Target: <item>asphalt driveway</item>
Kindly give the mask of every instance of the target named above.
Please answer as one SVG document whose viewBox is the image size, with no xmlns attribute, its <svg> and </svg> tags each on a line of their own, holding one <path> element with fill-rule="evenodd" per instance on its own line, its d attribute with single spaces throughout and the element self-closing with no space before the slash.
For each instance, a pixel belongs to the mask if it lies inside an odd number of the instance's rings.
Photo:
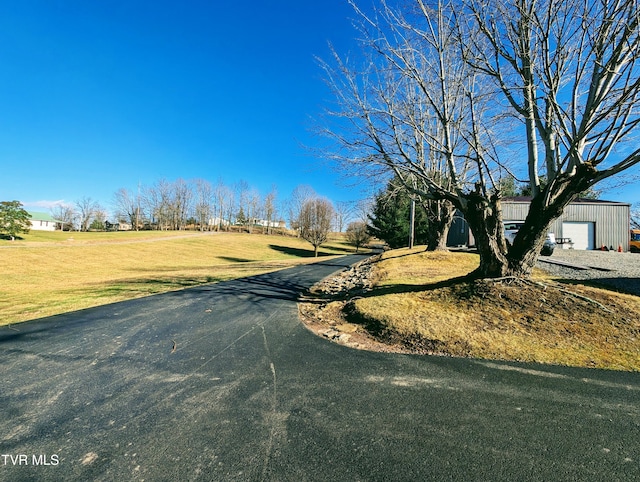
<svg viewBox="0 0 640 482">
<path fill-rule="evenodd" d="M 324 481 L 335 480 L 556 480 L 621 481 L 640 480 L 640 374 L 472 360 L 363 352 L 330 343 L 309 333 L 297 319 L 297 293 L 320 279 L 362 258 L 351 256 L 264 275 L 175 292 L 0 328 L 0 480 L 127 480 L 233 480 Z"/>
</svg>

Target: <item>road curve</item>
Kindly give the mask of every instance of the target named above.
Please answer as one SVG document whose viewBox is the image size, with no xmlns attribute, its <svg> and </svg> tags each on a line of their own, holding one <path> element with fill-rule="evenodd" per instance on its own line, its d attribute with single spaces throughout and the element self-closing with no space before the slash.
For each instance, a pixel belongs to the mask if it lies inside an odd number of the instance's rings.
<svg viewBox="0 0 640 482">
<path fill-rule="evenodd" d="M 6 327 L 0 327 L 0 364 L 3 380 L 0 389 L 0 480 L 147 480 L 276 480 L 281 481 L 400 480 L 640 480 L 640 374 L 473 360 L 362 352 L 330 343 L 311 334 L 297 321 L 297 294 L 320 279 L 357 261 L 362 257 L 348 256 L 259 276 L 158 295 Z"/>
</svg>

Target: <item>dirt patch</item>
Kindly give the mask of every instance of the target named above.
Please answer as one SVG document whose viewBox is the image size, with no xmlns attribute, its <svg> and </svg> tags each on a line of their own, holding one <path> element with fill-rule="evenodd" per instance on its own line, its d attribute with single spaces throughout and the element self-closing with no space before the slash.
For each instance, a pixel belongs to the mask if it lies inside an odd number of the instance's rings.
<svg viewBox="0 0 640 482">
<path fill-rule="evenodd" d="M 367 328 L 365 324 L 352 321 L 352 317 L 348 317 L 348 305 L 352 304 L 354 300 L 371 291 L 375 281 L 373 264 L 380 259 L 379 255 L 367 259 L 336 275 L 327 278 L 313 286 L 307 295 L 303 297 L 298 306 L 300 318 L 305 326 L 315 334 L 340 344 L 353 348 L 381 352 L 404 353 L 411 353 L 412 350 L 401 344 L 396 344 L 381 340 Z"/>
</svg>

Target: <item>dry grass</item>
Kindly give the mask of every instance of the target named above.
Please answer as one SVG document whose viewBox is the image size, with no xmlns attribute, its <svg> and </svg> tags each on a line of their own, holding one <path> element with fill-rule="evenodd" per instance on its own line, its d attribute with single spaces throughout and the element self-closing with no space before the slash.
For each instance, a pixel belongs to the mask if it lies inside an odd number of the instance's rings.
<svg viewBox="0 0 640 482">
<path fill-rule="evenodd" d="M 218 234 L 203 234 L 191 232 L 50 233 L 33 231 L 21 241 L 0 241 L 0 265 L 2 269 L 2 283 L 0 287 L 0 325 L 8 324 L 196 285 L 273 271 L 302 263 L 314 261 L 311 245 L 299 239 L 289 237 L 222 233 Z M 350 248 L 337 239 L 320 249 L 321 255 L 345 254 Z"/>
<path fill-rule="evenodd" d="M 531 283 L 488 282 L 459 279 L 477 267 L 478 259 L 476 255 L 465 253 L 427 253 L 416 250 L 412 252 L 405 250 L 389 251 L 376 266 L 377 280 L 375 289 L 368 295 L 349 304 L 350 320 L 361 320 L 379 339 L 421 352 L 480 358 L 499 359 L 627 370 L 640 370 L 640 298 L 593 287 L 560 283 L 536 272 Z"/>
</svg>

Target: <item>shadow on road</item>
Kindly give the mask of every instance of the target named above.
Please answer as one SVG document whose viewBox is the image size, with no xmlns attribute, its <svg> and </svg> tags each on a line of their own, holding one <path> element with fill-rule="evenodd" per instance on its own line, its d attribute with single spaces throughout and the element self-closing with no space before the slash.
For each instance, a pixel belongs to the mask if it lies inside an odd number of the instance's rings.
<svg viewBox="0 0 640 482">
<path fill-rule="evenodd" d="M 256 303 L 273 299 L 289 301 L 298 301 L 301 295 L 307 292 L 311 285 L 319 280 L 314 267 L 325 267 L 324 271 L 328 274 L 342 268 L 346 268 L 358 258 L 352 257 L 333 258 L 307 265 L 303 265 L 285 270 L 217 283 L 217 279 L 211 278 L 211 284 L 193 286 L 193 280 L 186 280 L 184 284 L 185 288 L 170 292 L 160 293 L 120 302 L 23 322 L 16 325 L 0 326 L 0 344 L 13 341 L 30 340 L 48 336 L 59 331 L 75 330 L 79 325 L 107 322 L 119 313 L 130 313 L 143 312 L 149 306 L 155 306 L 157 302 L 163 298 L 167 300 L 171 299 L 197 297 L 203 294 L 210 294 L 214 296 L 235 297 L 241 300 Z M 155 279 L 139 281 L 143 284 L 164 284 L 168 281 Z M 106 306 L 112 306 L 106 310 Z"/>
<path fill-rule="evenodd" d="M 306 291 L 307 287 L 302 284 L 294 282 L 282 276 L 277 276 L 273 273 L 243 278 L 213 285 L 207 285 L 195 287 L 172 293 L 175 295 L 188 295 L 194 293 L 205 293 L 209 292 L 223 296 L 244 297 L 242 298 L 252 297 L 254 302 L 263 299 L 278 299 L 292 301 L 297 301 L 300 294 Z"/>
<path fill-rule="evenodd" d="M 314 257 L 314 253 L 313 249 L 308 249 L 296 248 L 271 244 L 270 243 L 269 248 L 282 253 L 289 255 L 303 258 Z M 319 250 L 318 257 L 334 256 L 339 253 L 330 253 Z M 331 248 L 335 251 L 341 251 L 345 254 L 357 254 L 349 249 Z"/>
</svg>

